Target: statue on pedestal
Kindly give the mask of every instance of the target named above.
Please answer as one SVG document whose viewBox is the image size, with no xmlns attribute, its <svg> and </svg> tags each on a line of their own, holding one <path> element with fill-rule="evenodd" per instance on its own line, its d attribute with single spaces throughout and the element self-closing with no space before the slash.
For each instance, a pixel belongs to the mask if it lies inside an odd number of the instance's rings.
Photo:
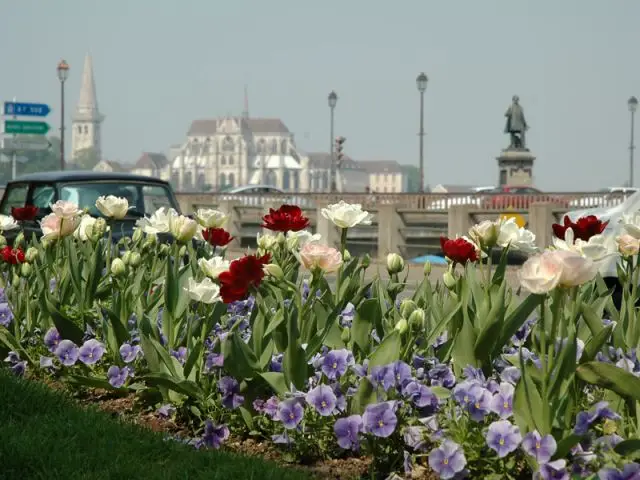
<svg viewBox="0 0 640 480">
<path fill-rule="evenodd" d="M 528 129 L 529 128 L 525 119 L 523 108 L 519 103 L 519 97 L 515 94 L 512 99 L 512 103 L 509 107 L 505 114 L 506 119 L 505 132 L 506 133 L 510 134 L 510 144 L 509 149 L 526 149 L 525 134 Z"/>
</svg>

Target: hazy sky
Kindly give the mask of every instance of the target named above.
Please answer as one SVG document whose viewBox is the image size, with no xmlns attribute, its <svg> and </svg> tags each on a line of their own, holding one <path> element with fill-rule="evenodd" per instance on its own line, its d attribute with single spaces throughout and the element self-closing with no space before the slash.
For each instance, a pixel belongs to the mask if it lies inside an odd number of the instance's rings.
<svg viewBox="0 0 640 480">
<path fill-rule="evenodd" d="M 414 80 L 422 70 L 430 77 L 425 99 L 425 143 L 426 183 L 493 184 L 497 182 L 496 156 L 507 144 L 503 116 L 513 94 L 519 95 L 531 128 L 526 142 L 536 156 L 535 185 L 547 190 L 586 190 L 622 184 L 628 179 L 630 118 L 626 103 L 630 95 L 640 96 L 640 0 L 425 0 L 327 0 L 316 2 L 297 0 L 109 0 L 0 0 L 1 98 L 50 103 L 54 110 L 48 121 L 59 129 L 59 84 L 54 70 L 59 59 L 65 58 L 72 68 L 67 85 L 67 123 L 78 99 L 83 60 L 88 51 L 93 57 L 99 106 L 106 119 L 103 125 L 103 149 L 105 158 L 133 163 L 142 151 L 166 151 L 169 145 L 182 142 L 192 119 L 242 113 L 244 84 L 248 85 L 251 116 L 280 117 L 296 136 L 298 146 L 307 151 L 327 151 L 330 143 L 327 94 L 333 89 L 340 95 L 336 109 L 336 133 L 347 137 L 345 151 L 356 159 L 392 159 L 409 164 L 418 164 L 419 95 Z M 636 186 L 640 180 L 640 165 L 636 170 Z"/>
</svg>

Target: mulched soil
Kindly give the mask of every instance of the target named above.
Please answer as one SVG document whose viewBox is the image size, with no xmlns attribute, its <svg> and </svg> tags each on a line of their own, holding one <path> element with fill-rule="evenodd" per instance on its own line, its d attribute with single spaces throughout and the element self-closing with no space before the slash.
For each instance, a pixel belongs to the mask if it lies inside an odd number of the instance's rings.
<svg viewBox="0 0 640 480">
<path fill-rule="evenodd" d="M 371 462 L 371 457 L 355 457 L 340 459 L 319 460 L 307 465 L 292 464 L 286 460 L 281 452 L 271 443 L 249 438 L 245 439 L 236 436 L 232 436 L 223 446 L 224 450 L 248 456 L 258 456 L 289 468 L 295 468 L 308 472 L 314 477 L 320 479 L 335 479 L 344 480 L 365 478 Z M 145 412 L 137 402 L 134 394 L 123 396 L 102 389 L 91 389 L 75 395 L 75 399 L 84 405 L 93 405 L 116 418 L 159 432 L 171 435 L 186 437 L 190 436 L 189 430 L 170 419 L 161 418 L 152 412 Z M 428 467 L 416 466 L 411 476 L 404 478 L 419 480 L 433 480 L 438 478 Z M 54 390 L 69 391 L 64 384 L 47 379 L 43 380 L 38 379 Z"/>
</svg>

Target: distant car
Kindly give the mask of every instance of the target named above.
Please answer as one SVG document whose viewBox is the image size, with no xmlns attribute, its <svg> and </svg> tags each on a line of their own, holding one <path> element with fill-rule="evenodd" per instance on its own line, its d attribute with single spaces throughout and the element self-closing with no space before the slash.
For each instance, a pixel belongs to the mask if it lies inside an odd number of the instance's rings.
<svg viewBox="0 0 640 480">
<path fill-rule="evenodd" d="M 560 207 L 569 208 L 569 201 L 564 198 L 545 194 L 540 190 L 533 187 L 525 186 L 503 186 L 490 191 L 482 192 L 489 194 L 483 199 L 482 203 L 485 208 L 500 210 L 523 209 L 528 209 L 531 203 L 538 201 L 550 202 L 556 204 Z"/>
<path fill-rule="evenodd" d="M 51 212 L 50 205 L 59 200 L 75 202 L 81 209 L 86 209 L 90 215 L 97 217 L 102 216 L 95 204 L 97 197 L 111 195 L 127 198 L 130 208 L 127 217 L 114 223 L 112 230 L 114 242 L 123 237 L 132 235 L 137 220 L 145 216 L 149 216 L 162 207 L 171 208 L 180 213 L 180 208 L 173 191 L 168 182 L 156 178 L 126 173 L 111 173 L 88 171 L 56 171 L 25 175 L 7 183 L 0 205 L 0 214 L 11 215 L 12 207 L 36 206 L 38 210 L 35 220 L 24 222 L 25 235 L 29 238 L 34 234 L 39 238 L 42 234 L 38 221 Z M 6 232 L 7 241 L 11 244 L 17 233 Z"/>
<path fill-rule="evenodd" d="M 236 194 L 285 194 L 284 191 L 276 187 L 268 185 L 244 185 L 246 186 L 233 187 L 223 190 L 223 193 Z"/>
<path fill-rule="evenodd" d="M 312 206 L 307 196 L 296 196 L 286 192 L 274 186 L 257 184 L 259 185 L 248 185 L 230 188 L 222 191 L 220 199 L 224 201 L 237 200 L 244 205 L 251 206 L 261 206 L 268 203 L 294 204 L 304 208 Z"/>
</svg>

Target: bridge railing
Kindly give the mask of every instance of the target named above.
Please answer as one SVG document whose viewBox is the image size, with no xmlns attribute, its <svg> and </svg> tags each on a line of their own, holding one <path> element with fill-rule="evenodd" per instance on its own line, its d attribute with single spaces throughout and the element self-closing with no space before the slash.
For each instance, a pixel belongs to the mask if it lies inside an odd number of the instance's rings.
<svg viewBox="0 0 640 480">
<path fill-rule="evenodd" d="M 583 192 L 559 193 L 525 194 L 493 193 L 463 194 L 408 194 L 317 193 L 268 194 L 188 193 L 176 193 L 184 210 L 192 211 L 198 208 L 216 206 L 226 202 L 234 202 L 248 206 L 277 206 L 284 203 L 295 204 L 305 209 L 313 209 L 343 200 L 348 203 L 358 203 L 366 207 L 389 205 L 394 205 L 399 207 L 433 211 L 446 211 L 456 205 L 470 205 L 485 211 L 527 211 L 531 204 L 543 202 L 555 204 L 559 209 L 573 210 L 591 208 L 613 207 L 625 201 L 631 194 L 622 193 Z"/>
</svg>

